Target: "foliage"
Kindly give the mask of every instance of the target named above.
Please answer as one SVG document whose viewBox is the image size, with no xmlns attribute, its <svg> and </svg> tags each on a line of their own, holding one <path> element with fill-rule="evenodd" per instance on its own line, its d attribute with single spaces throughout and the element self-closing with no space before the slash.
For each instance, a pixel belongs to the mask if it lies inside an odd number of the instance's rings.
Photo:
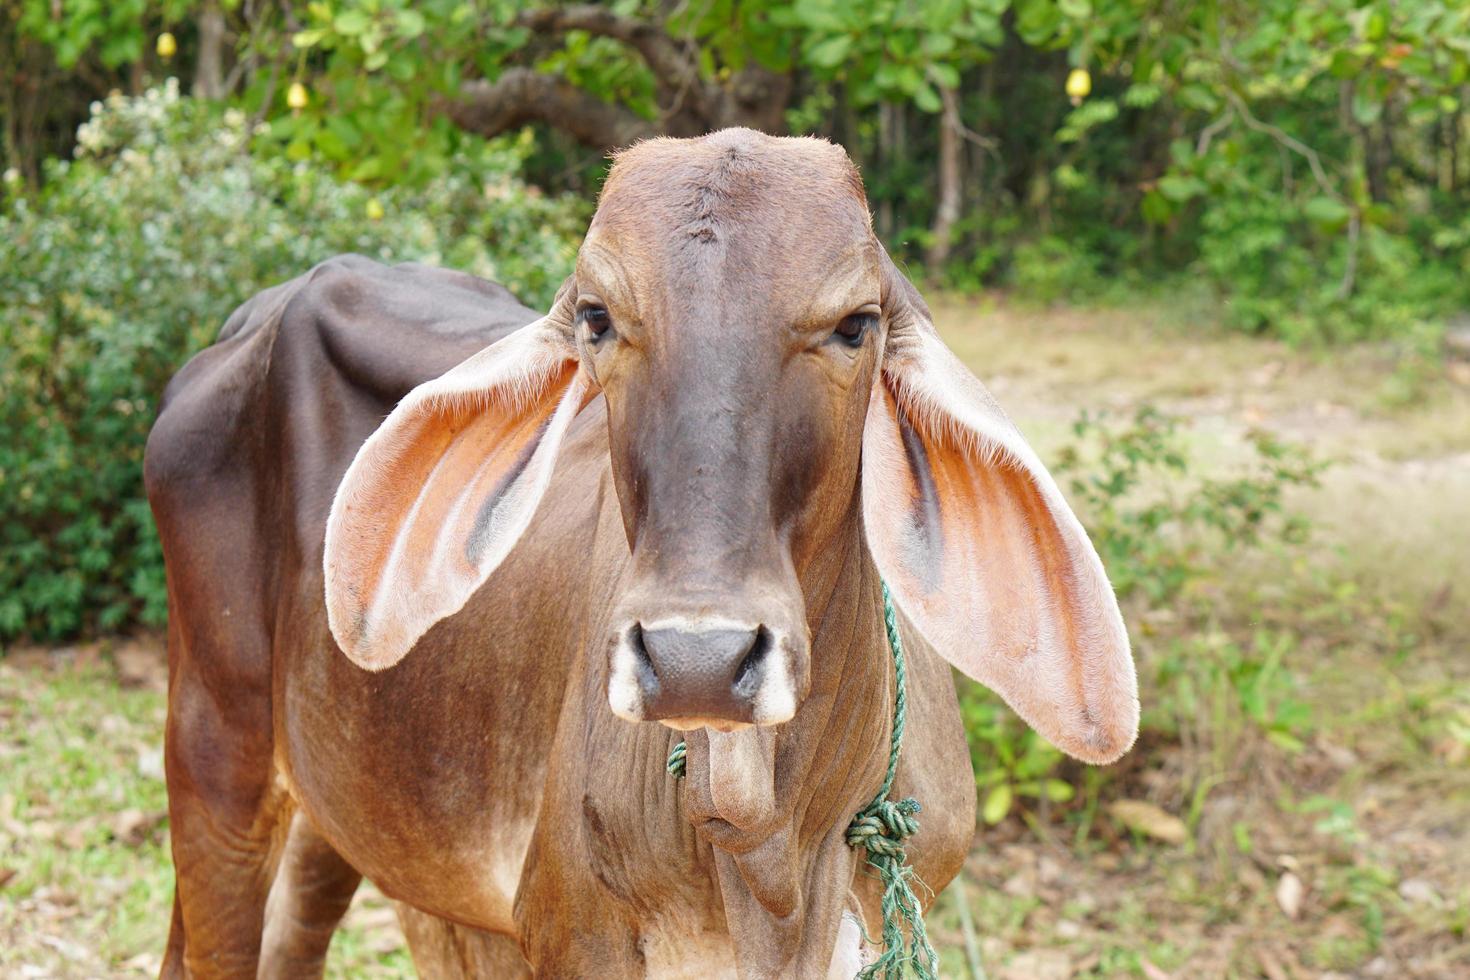
<svg viewBox="0 0 1470 980">
<path fill-rule="evenodd" d="M 1303 518 L 1285 511 L 1284 496 L 1291 488 L 1314 485 L 1321 466 L 1300 449 L 1258 429 L 1248 435 L 1248 457 L 1239 475 L 1227 478 L 1194 476 L 1179 437 L 1177 421 L 1147 405 L 1136 412 L 1128 427 L 1111 428 L 1086 413 L 1073 424 L 1074 442 L 1062 450 L 1053 469 L 1069 491 L 1071 500 L 1087 517 L 1089 530 L 1121 599 L 1140 592 L 1154 607 L 1173 603 L 1190 583 L 1205 575 L 1224 550 L 1255 547 L 1269 540 L 1300 544 L 1307 531 Z M 1153 488 L 1149 495 L 1139 494 L 1142 487 Z"/>
<path fill-rule="evenodd" d="M 1057 135 L 1084 141 L 1122 124 L 1134 130 L 1135 147 L 1147 146 L 1160 173 L 1143 181 L 1137 213 L 1187 261 L 1163 263 L 1204 276 L 1228 302 L 1228 319 L 1249 330 L 1277 332 L 1291 339 L 1354 339 L 1415 329 L 1419 320 L 1443 316 L 1470 303 L 1470 253 L 1456 240 L 1447 217 L 1466 213 L 1461 90 L 1470 75 L 1470 7 L 1437 1 L 1327 0 L 1161 6 L 1133 0 L 1099 0 L 1082 4 L 1091 14 L 1084 31 L 1058 29 L 1052 43 L 1065 44 L 1078 64 L 1094 60 L 1107 73 L 1105 94 L 1074 109 Z M 1108 177 L 1095 157 L 1063 164 L 1077 191 Z M 1137 134 L 1150 118 L 1172 121 L 1170 132 L 1139 141 Z"/>
<path fill-rule="evenodd" d="M 963 69 L 988 60 L 1006 40 L 1002 22 L 1010 0 L 902 0 L 885 0 L 864 4 L 845 3 L 840 0 L 807 0 L 772 11 L 773 22 L 790 28 L 802 41 L 803 66 L 815 77 L 842 81 L 853 104 L 862 107 L 889 101 L 912 101 L 922 112 L 939 113 L 943 107 L 939 90 L 960 88 Z"/>
<path fill-rule="evenodd" d="M 22 32 L 42 41 L 54 50 L 57 62 L 64 68 L 75 67 L 85 54 L 95 50 L 99 60 L 105 66 L 116 67 L 140 60 L 151 43 L 150 31 L 178 21 L 200 4 L 198 0 L 112 0 L 108 2 L 75 2 L 67 5 L 64 16 L 59 15 L 60 5 L 47 0 L 18 0 L 17 21 Z"/>
<path fill-rule="evenodd" d="M 204 16 L 227 16 L 238 45 L 215 56 L 232 62 L 229 100 L 266 121 L 262 150 L 322 164 L 375 187 L 422 184 L 451 171 L 473 132 L 540 121 L 527 171 L 548 188 L 586 191 L 597 183 L 607 146 L 654 132 L 690 135 L 710 126 L 766 120 L 838 139 L 863 166 L 881 235 L 911 265 L 935 239 L 941 199 L 963 198 L 946 263 L 929 276 L 964 288 L 1006 286 L 1044 300 L 1095 296 L 1104 284 L 1202 284 L 1219 296 L 1227 323 L 1303 343 L 1425 334 L 1470 303 L 1470 131 L 1463 102 L 1470 71 L 1470 6 L 1445 0 L 1228 0 L 1163 5 L 1145 0 L 813 0 L 671 5 L 640 0 L 595 5 L 427 0 L 306 0 L 281 4 L 164 0 L 56 5 L 43 0 L 11 0 L 0 19 L 0 40 L 15 47 L 14 101 L 4 104 L 6 151 L 29 177 L 30 146 L 55 144 L 15 123 L 45 110 L 44 127 L 77 100 L 37 100 L 38 49 L 93 98 L 111 85 L 136 84 L 168 60 L 146 41 L 162 29 L 178 34 L 177 67 L 203 63 Z M 549 84 L 533 92 L 512 87 L 489 123 L 454 111 L 476 83 L 481 95 L 520 72 Z M 963 135 L 953 174 L 938 165 L 947 134 Z M 776 111 L 743 115 L 729 108 L 750 96 Z M 751 96 L 748 74 L 756 69 L 778 82 Z M 602 115 L 602 134 L 570 119 Z M 594 149 L 579 151 L 562 130 Z"/>
<path fill-rule="evenodd" d="M 1285 508 L 1285 495 L 1294 488 L 1314 485 L 1321 466 L 1300 449 L 1259 431 L 1249 434 L 1245 458 L 1226 475 L 1199 476 L 1199 463 L 1186 452 L 1175 420 L 1146 405 L 1126 425 L 1114 426 L 1085 414 L 1073 424 L 1073 441 L 1062 449 L 1052 469 L 1083 517 L 1121 601 L 1134 612 L 1129 619 L 1149 625 L 1158 611 L 1173 619 L 1192 616 L 1191 599 L 1229 552 L 1302 542 L 1308 530 L 1305 519 Z M 1142 661 L 1148 708 L 1143 719 L 1144 737 L 1193 738 L 1194 744 L 1224 747 L 1236 744 L 1247 724 L 1284 748 L 1297 749 L 1311 717 L 1285 661 L 1297 641 L 1291 633 L 1259 629 L 1243 642 L 1207 628 L 1175 641 L 1163 657 Z M 1060 804 L 1073 800 L 1073 785 L 1060 777 L 1064 758 L 979 685 L 964 684 L 961 691 L 961 706 L 983 796 L 982 817 L 989 824 L 1004 819 L 1021 798 Z"/>
<path fill-rule="evenodd" d="M 8 433 L 0 455 L 0 639 L 24 633 L 58 639 L 86 628 L 116 629 L 132 621 L 161 622 L 164 602 L 161 558 L 141 486 L 140 469 L 144 442 L 162 386 L 187 356 L 210 341 L 230 308 L 264 286 L 295 276 L 332 254 L 356 250 L 386 261 L 442 262 L 502 281 L 533 303 L 546 303 L 567 272 L 584 219 L 580 205 L 539 196 L 514 178 L 525 145 L 487 145 L 423 189 L 371 190 L 337 181 L 317 168 L 249 156 L 246 117 L 181 97 L 172 83 L 136 99 L 110 97 L 79 131 L 79 160 L 54 166 L 44 194 L 14 197 L 0 219 L 0 375 L 8 379 L 0 398 L 0 423 Z"/>
</svg>

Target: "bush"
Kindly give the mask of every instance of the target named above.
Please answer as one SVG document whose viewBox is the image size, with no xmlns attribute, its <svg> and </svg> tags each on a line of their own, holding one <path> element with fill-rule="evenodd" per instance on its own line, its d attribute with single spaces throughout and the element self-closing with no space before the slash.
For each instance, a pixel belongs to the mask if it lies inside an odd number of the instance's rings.
<svg viewBox="0 0 1470 980">
<path fill-rule="evenodd" d="M 1258 629 L 1238 641 L 1209 624 L 1209 602 L 1196 596 L 1229 551 L 1263 547 L 1269 540 L 1300 544 L 1309 530 L 1304 520 L 1285 508 L 1285 495 L 1291 488 L 1313 485 L 1322 466 L 1300 450 L 1260 431 L 1249 434 L 1246 457 L 1225 476 L 1200 476 L 1172 418 L 1145 406 L 1125 426 L 1112 425 L 1084 415 L 1073 426 L 1074 441 L 1063 448 L 1053 469 L 1088 528 L 1121 601 L 1130 612 L 1129 625 L 1149 631 L 1159 619 L 1183 626 L 1183 636 L 1167 639 L 1162 657 L 1146 657 L 1135 633 L 1135 655 L 1144 702 L 1143 736 L 1177 740 L 1187 731 L 1193 744 L 1222 750 L 1250 726 L 1279 747 L 1295 748 L 1310 718 L 1305 704 L 1295 697 L 1296 679 L 1283 660 L 1296 644 L 1294 635 Z M 981 815 L 989 824 L 1003 820 L 1020 800 L 1029 798 L 1042 805 L 1069 803 L 1075 795 L 1062 754 L 1025 726 L 994 694 L 976 684 L 963 684 L 960 701 L 983 800 Z M 1104 777 L 1092 773 L 1087 785 L 1094 793 Z"/>
<path fill-rule="evenodd" d="M 378 191 L 340 182 L 310 166 L 252 157 L 246 117 L 180 97 L 173 81 L 138 98 L 110 97 L 79 130 L 77 162 L 53 164 L 40 197 L 14 196 L 0 217 L 0 418 L 6 434 L 0 461 L 0 640 L 25 634 L 54 641 L 85 631 L 163 622 L 165 602 L 161 556 L 140 481 L 143 447 L 161 388 L 189 355 L 210 342 L 232 308 L 265 286 L 293 277 L 330 255 L 353 250 L 387 261 L 441 262 L 503 282 L 531 304 L 546 304 L 570 268 L 585 215 L 580 204 L 540 196 L 515 178 L 524 146 L 511 142 L 487 144 L 422 189 Z"/>
</svg>

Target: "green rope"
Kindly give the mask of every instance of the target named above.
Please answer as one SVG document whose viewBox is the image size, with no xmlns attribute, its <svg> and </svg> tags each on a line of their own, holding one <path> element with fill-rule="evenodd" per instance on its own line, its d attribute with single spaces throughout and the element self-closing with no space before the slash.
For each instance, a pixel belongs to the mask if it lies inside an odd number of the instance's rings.
<svg viewBox="0 0 1470 980">
<path fill-rule="evenodd" d="M 684 779 L 686 768 L 687 747 L 685 741 L 679 741 L 671 751 L 666 764 L 667 772 L 677 779 Z"/>
<path fill-rule="evenodd" d="M 897 802 L 887 799 L 894 782 L 906 723 L 907 703 L 906 664 L 891 595 L 886 582 L 882 584 L 883 618 L 894 663 L 896 690 L 889 762 L 883 785 L 871 803 L 856 814 L 846 832 L 848 846 L 867 850 L 866 863 L 875 870 L 884 887 L 881 901 L 884 953 L 858 974 L 856 980 L 902 980 L 906 964 L 911 967 L 918 980 L 935 980 L 938 975 L 938 956 L 928 940 L 920 903 L 910 883 L 919 880 L 907 862 L 904 841 L 918 831 L 919 803 L 911 797 Z M 685 777 L 687 745 L 682 741 L 675 745 L 667 761 L 667 771 L 676 778 Z M 902 922 L 909 923 L 910 942 L 906 950 Z"/>
</svg>

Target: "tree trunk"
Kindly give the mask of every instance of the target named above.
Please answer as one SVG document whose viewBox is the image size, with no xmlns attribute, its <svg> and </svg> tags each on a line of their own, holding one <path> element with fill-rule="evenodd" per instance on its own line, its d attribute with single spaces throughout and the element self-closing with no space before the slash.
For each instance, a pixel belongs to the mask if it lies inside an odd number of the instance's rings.
<svg viewBox="0 0 1470 980">
<path fill-rule="evenodd" d="M 214 100 L 222 99 L 226 93 L 223 78 L 223 54 L 226 25 L 223 14 L 216 2 L 209 2 L 199 14 L 197 26 L 199 37 L 199 43 L 193 88 L 194 97 Z"/>
<path fill-rule="evenodd" d="M 731 126 L 743 126 L 774 134 L 786 133 L 785 112 L 792 96 L 793 74 L 771 71 L 753 63 L 721 78 L 703 77 L 698 43 L 691 38 L 673 36 L 662 24 L 619 13 L 605 5 L 585 3 L 523 11 L 517 15 L 515 23 L 542 37 L 554 38 L 574 30 L 615 40 L 638 54 L 654 77 L 659 118 L 646 120 L 626 107 L 608 102 L 556 75 L 539 73 L 530 67 L 510 67 L 494 81 L 476 80 L 462 86 L 457 98 L 447 100 L 440 106 L 459 127 L 489 137 L 528 122 L 541 122 L 568 133 L 583 144 L 603 150 L 614 150 L 640 138 L 657 135 L 688 137 Z"/>
<path fill-rule="evenodd" d="M 878 167 L 882 173 L 891 173 L 894 165 L 894 149 L 895 109 L 892 103 L 886 101 L 879 104 Z M 894 208 L 891 194 L 884 193 L 880 199 L 877 211 L 879 237 L 885 240 L 891 239 L 894 232 Z"/>
<path fill-rule="evenodd" d="M 955 91 L 948 87 L 939 89 L 944 109 L 939 116 L 938 188 L 937 203 L 931 231 L 931 239 L 926 257 L 927 273 L 932 280 L 940 275 L 951 254 L 953 228 L 960 215 L 962 187 L 962 150 L 958 99 Z"/>
</svg>

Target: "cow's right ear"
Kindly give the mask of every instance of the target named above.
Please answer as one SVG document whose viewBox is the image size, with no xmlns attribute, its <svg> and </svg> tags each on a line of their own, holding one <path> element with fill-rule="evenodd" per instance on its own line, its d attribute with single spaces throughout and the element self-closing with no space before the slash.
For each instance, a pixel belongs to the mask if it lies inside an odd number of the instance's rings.
<svg viewBox="0 0 1470 980">
<path fill-rule="evenodd" d="M 596 391 L 579 367 L 572 334 L 570 291 L 564 288 L 549 314 L 473 356 L 440 377 L 412 390 L 359 450 L 335 495 L 327 525 L 324 556 L 326 604 L 331 631 L 348 658 L 365 669 L 380 670 L 395 665 L 436 622 L 460 610 L 509 552 L 525 530 L 547 486 L 563 436 L 574 417 Z"/>
</svg>

